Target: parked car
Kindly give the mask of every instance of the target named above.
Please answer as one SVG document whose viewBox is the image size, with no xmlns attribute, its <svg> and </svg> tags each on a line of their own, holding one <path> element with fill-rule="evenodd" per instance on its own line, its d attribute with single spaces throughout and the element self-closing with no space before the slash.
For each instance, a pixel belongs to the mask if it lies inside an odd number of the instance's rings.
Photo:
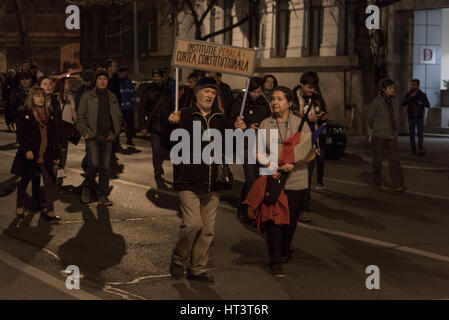
<svg viewBox="0 0 449 320">
<path fill-rule="evenodd" d="M 348 139 L 346 135 L 344 127 L 336 122 L 329 120 L 327 127 L 326 153 L 325 155 L 326 159 L 339 159 L 343 157 L 346 145 Z"/>
</svg>

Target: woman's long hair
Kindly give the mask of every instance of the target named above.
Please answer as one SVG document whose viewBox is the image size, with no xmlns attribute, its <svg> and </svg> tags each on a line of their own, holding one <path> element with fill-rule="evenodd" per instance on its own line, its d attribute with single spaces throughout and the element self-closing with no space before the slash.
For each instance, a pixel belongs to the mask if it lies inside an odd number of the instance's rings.
<svg viewBox="0 0 449 320">
<path fill-rule="evenodd" d="M 34 86 L 34 87 L 30 89 L 27 98 L 25 105 L 21 108 L 24 109 L 31 111 L 33 114 L 37 106 L 34 103 L 33 97 L 36 95 L 42 95 L 44 98 L 44 107 L 46 112 L 48 112 L 48 107 L 46 101 L 47 98 L 44 89 L 41 88 L 37 86 Z"/>
<path fill-rule="evenodd" d="M 64 101 L 65 85 L 67 78 L 60 78 L 62 79 L 58 79 L 55 85 L 54 92 L 54 93 L 58 95 L 60 101 L 62 102 Z"/>
</svg>

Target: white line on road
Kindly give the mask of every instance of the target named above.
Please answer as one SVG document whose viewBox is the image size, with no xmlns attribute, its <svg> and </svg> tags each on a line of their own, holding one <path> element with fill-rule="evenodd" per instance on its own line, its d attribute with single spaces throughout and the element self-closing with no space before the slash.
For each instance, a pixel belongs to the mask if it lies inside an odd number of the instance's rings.
<svg viewBox="0 0 449 320">
<path fill-rule="evenodd" d="M 408 190 L 403 193 L 406 193 L 419 196 L 433 198 L 444 200 L 449 200 L 449 197 L 446 197 L 438 195 L 425 193 L 418 192 L 412 191 L 408 191 Z M 336 182 L 353 185 L 369 187 L 371 186 L 368 184 L 354 181 L 350 181 L 332 178 L 324 178 L 324 180 L 326 180 Z"/>
<path fill-rule="evenodd" d="M 51 287 L 52 287 L 65 294 L 71 296 L 80 300 L 103 300 L 96 296 L 86 292 L 82 290 L 69 290 L 65 288 L 65 284 L 64 280 L 58 279 L 25 263 L 3 251 L 4 250 L 0 250 L 0 261 L 38 280 Z"/>
<path fill-rule="evenodd" d="M 302 223 L 298 223 L 298 227 L 330 234 L 351 239 L 370 244 L 384 247 L 413 254 L 422 256 L 433 259 L 438 260 L 449 263 L 449 257 L 425 251 L 419 250 L 409 247 L 384 241 L 374 239 L 357 235 L 352 234 L 340 231 L 317 226 L 310 225 Z"/>
</svg>

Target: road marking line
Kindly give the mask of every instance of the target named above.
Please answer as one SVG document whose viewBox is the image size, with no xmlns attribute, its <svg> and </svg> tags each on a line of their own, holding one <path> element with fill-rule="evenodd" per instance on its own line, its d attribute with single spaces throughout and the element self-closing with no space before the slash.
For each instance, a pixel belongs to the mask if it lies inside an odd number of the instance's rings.
<svg viewBox="0 0 449 320">
<path fill-rule="evenodd" d="M 131 284 L 135 284 L 147 279 L 166 278 L 171 277 L 171 274 L 165 274 L 161 275 L 157 275 L 143 276 L 135 279 L 131 281 L 125 282 L 108 282 L 105 284 L 110 285 L 120 285 Z"/>
<path fill-rule="evenodd" d="M 449 257 L 421 250 L 419 250 L 409 247 L 384 241 L 374 239 L 362 236 L 352 234 L 340 231 L 317 226 L 308 225 L 303 223 L 298 223 L 298 227 L 330 234 L 351 239 L 370 244 L 384 247 L 413 254 L 449 263 Z"/>
<path fill-rule="evenodd" d="M 120 296 L 123 299 L 127 300 L 131 300 L 130 296 L 133 296 L 140 300 L 148 300 L 148 299 L 138 295 L 133 294 L 124 290 L 112 287 L 109 285 L 105 285 L 105 288 L 104 286 L 103 291 L 108 293 Z"/>
<path fill-rule="evenodd" d="M 80 300 L 103 300 L 96 296 L 81 290 L 70 290 L 66 289 L 64 281 L 56 278 L 44 272 L 29 265 L 10 255 L 2 250 L 0 250 L 0 261 L 40 281 L 49 286 L 54 288 L 63 293 L 71 296 Z"/>
<path fill-rule="evenodd" d="M 410 194 L 425 197 L 427 197 L 445 200 L 449 200 L 449 197 L 445 197 L 443 196 L 425 193 L 417 192 L 408 190 L 403 193 Z M 352 181 L 343 180 L 339 179 L 331 178 L 324 178 L 325 180 L 342 183 L 353 185 L 369 187 L 371 186 L 369 184 Z"/>
</svg>

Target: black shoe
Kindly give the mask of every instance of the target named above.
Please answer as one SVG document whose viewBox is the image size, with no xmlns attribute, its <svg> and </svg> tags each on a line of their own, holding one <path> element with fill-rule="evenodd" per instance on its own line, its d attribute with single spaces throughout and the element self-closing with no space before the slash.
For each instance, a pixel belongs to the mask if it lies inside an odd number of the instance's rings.
<svg viewBox="0 0 449 320">
<path fill-rule="evenodd" d="M 170 267 L 170 272 L 174 279 L 177 280 L 178 280 L 184 277 L 184 270 L 183 266 L 182 266 L 175 264 L 172 260 Z"/>
<path fill-rule="evenodd" d="M 16 213 L 16 217 L 19 219 L 21 219 L 25 218 L 25 214 L 23 213 Z"/>
<path fill-rule="evenodd" d="M 207 272 L 205 272 L 198 275 L 187 274 L 187 279 L 190 280 L 202 282 L 209 283 L 214 283 L 215 281 L 213 277 L 213 276 L 208 275 Z"/>
<path fill-rule="evenodd" d="M 61 217 L 56 215 L 57 216 L 48 216 L 48 214 L 43 212 L 43 213 L 40 215 L 48 221 L 52 222 L 56 222 L 61 220 L 62 219 Z"/>
<path fill-rule="evenodd" d="M 418 156 L 420 156 L 420 157 L 425 155 L 426 153 L 426 151 L 424 150 L 419 150 L 418 152 Z"/>
<path fill-rule="evenodd" d="M 98 201 L 99 204 L 106 206 L 112 206 L 113 204 L 114 203 L 105 196 L 99 196 Z"/>
<path fill-rule="evenodd" d="M 135 146 L 135 144 L 131 141 L 129 141 L 125 144 L 127 144 L 127 146 Z"/>
<path fill-rule="evenodd" d="M 82 192 L 80 198 L 80 199 L 83 204 L 87 204 L 92 202 L 91 197 L 91 190 L 89 188 L 85 187 L 83 187 Z"/>
<path fill-rule="evenodd" d="M 160 178 L 156 178 L 156 182 L 158 190 L 159 189 L 166 189 L 168 188 L 166 184 L 165 185 L 165 180 L 163 178 L 159 177 Z"/>
</svg>

